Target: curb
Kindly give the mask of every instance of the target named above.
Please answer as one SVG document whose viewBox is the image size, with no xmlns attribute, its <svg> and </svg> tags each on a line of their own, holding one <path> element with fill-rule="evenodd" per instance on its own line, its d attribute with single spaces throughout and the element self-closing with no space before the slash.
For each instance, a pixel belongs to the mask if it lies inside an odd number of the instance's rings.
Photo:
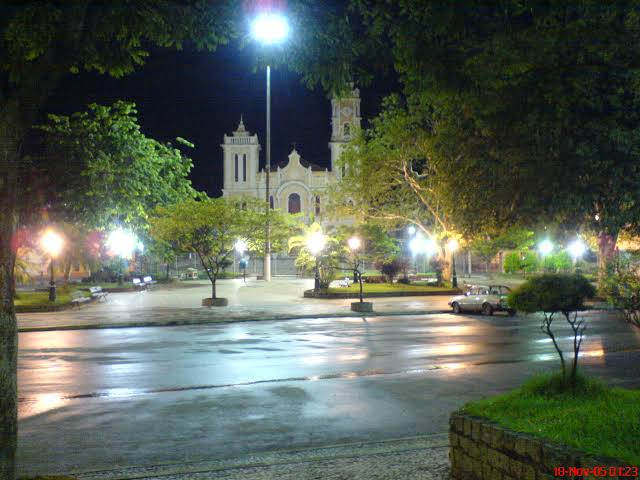
<svg viewBox="0 0 640 480">
<path fill-rule="evenodd" d="M 403 311 L 379 312 L 369 312 L 365 314 L 349 311 L 334 313 L 315 314 L 305 315 L 279 315 L 270 317 L 250 318 L 242 318 L 232 319 L 226 318 L 161 321 L 150 321 L 111 323 L 101 323 L 32 327 L 19 327 L 17 332 L 21 333 L 55 331 L 105 329 L 152 327 L 169 327 L 195 325 L 224 324 L 246 322 L 273 321 L 284 321 L 300 319 L 343 318 L 359 318 L 389 316 L 426 315 L 433 315 L 437 314 L 450 313 L 450 309 L 443 310 Z"/>
</svg>

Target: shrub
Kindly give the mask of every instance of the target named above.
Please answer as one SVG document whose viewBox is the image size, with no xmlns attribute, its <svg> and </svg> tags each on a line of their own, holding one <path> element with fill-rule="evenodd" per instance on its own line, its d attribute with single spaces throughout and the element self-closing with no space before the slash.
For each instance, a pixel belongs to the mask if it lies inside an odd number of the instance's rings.
<svg viewBox="0 0 640 480">
<path fill-rule="evenodd" d="M 565 361 L 563 352 L 558 344 L 552 328 L 555 313 L 561 313 L 573 331 L 573 361 L 570 375 L 568 379 L 571 386 L 575 388 L 576 384 L 578 359 L 584 332 L 586 325 L 583 317 L 578 317 L 578 311 L 583 310 L 585 299 L 595 296 L 595 289 L 585 277 L 578 275 L 543 274 L 528 280 L 510 294 L 508 301 L 512 308 L 529 313 L 543 311 L 541 330 L 551 339 L 560 359 L 563 379 L 567 380 Z"/>
<path fill-rule="evenodd" d="M 520 271 L 520 258 L 521 256 L 519 252 L 511 252 L 506 254 L 504 258 L 504 269 L 505 273 L 515 273 Z"/>
<path fill-rule="evenodd" d="M 442 258 L 434 256 L 430 259 L 429 263 L 430 267 L 435 273 L 437 281 L 437 285 L 440 286 L 443 284 L 443 274 L 446 263 Z"/>
<path fill-rule="evenodd" d="M 504 256 L 504 267 L 505 273 L 514 273 L 518 272 L 527 273 L 531 273 L 536 271 L 538 267 L 538 262 L 535 253 L 527 250 L 523 251 L 511 252 Z"/>
<path fill-rule="evenodd" d="M 388 283 L 392 283 L 396 276 L 401 272 L 407 269 L 407 262 L 405 258 L 396 257 L 389 260 L 380 261 L 376 263 L 376 267 L 387 279 Z"/>
<path fill-rule="evenodd" d="M 606 298 L 609 304 L 622 311 L 625 319 L 630 323 L 640 328 L 640 278 L 635 270 L 626 262 L 619 260 L 608 265 L 607 272 L 602 293 Z"/>
</svg>

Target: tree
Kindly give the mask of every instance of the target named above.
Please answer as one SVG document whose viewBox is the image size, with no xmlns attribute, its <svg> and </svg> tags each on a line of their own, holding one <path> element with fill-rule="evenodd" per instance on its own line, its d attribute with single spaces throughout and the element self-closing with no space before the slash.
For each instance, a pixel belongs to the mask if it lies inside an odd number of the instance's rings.
<svg viewBox="0 0 640 480">
<path fill-rule="evenodd" d="M 291 237 L 288 242 L 289 252 L 296 255 L 295 265 L 308 273 L 313 271 L 317 266 L 320 278 L 320 288 L 328 288 L 329 284 L 333 281 L 338 270 L 342 270 L 342 264 L 349 253 L 342 236 L 327 234 L 322 232 L 322 228 L 319 223 L 315 222 L 309 225 L 300 225 L 299 230 L 299 234 Z M 319 234 L 323 235 L 325 242 L 324 248 L 314 257 L 308 246 L 310 238 Z"/>
<path fill-rule="evenodd" d="M 47 150 L 43 170 L 48 173 L 56 201 L 54 208 L 56 215 L 90 227 L 103 229 L 115 225 L 128 225 L 140 232 L 145 231 L 148 214 L 158 205 L 169 205 L 196 195 L 187 176 L 192 167 L 192 161 L 178 149 L 145 136 L 140 129 L 134 103 L 119 101 L 110 106 L 89 105 L 88 109 L 69 116 L 49 115 L 47 124 L 38 127 L 46 133 Z M 178 143 L 188 147 L 194 146 L 182 138 L 177 138 Z"/>
<path fill-rule="evenodd" d="M 595 289 L 587 279 L 580 275 L 567 275 L 545 274 L 528 280 L 509 295 L 508 301 L 511 308 L 528 313 L 543 311 L 543 320 L 540 328 L 551 340 L 560 358 L 563 380 L 575 387 L 580 348 L 586 326 L 584 317 L 579 317 L 578 312 L 584 309 L 584 300 L 595 296 Z M 573 332 L 573 360 L 570 373 L 567 377 L 564 354 L 552 329 L 553 320 L 556 313 L 562 314 Z"/>
<path fill-rule="evenodd" d="M 526 3 L 512 0 L 493 5 L 464 2 L 449 3 L 415 0 L 384 2 L 360 0 L 353 3 L 367 30 L 393 53 L 393 68 L 402 74 L 403 89 L 414 114 L 430 121 L 428 132 L 433 134 L 431 164 L 441 180 L 440 201 L 457 228 L 465 233 L 506 224 L 519 224 L 533 227 L 543 222 L 562 222 L 575 230 L 581 225 L 599 235 L 600 275 L 614 251 L 620 231 L 638 231 L 640 224 L 640 163 L 638 159 L 638 128 L 640 124 L 640 94 L 638 90 L 640 54 L 634 47 L 640 22 L 634 2 Z"/>
<path fill-rule="evenodd" d="M 332 191 L 334 202 L 332 206 L 335 212 L 354 216 L 358 219 L 390 228 L 395 228 L 409 224 L 413 225 L 429 237 L 439 240 L 439 254 L 445 258 L 447 265 L 451 265 L 451 253 L 447 248 L 447 240 L 457 235 L 446 210 L 442 208 L 436 172 L 430 160 L 430 130 L 420 117 L 411 114 L 398 96 L 393 96 L 385 100 L 382 113 L 372 121 L 371 128 L 358 133 L 350 146 L 346 148 L 340 160 L 348 173 Z"/>
<path fill-rule="evenodd" d="M 25 170 L 22 158 L 24 140 L 50 94 L 69 75 L 84 70 L 120 76 L 131 72 L 144 63 L 151 46 L 182 48 L 185 42 L 192 42 L 199 48 L 213 49 L 237 34 L 231 15 L 236 3 L 229 0 L 216 2 L 215 6 L 205 0 L 192 0 L 178 3 L 166 0 L 134 2 L 98 2 L 87 0 L 67 3 L 49 1 L 0 4 L 0 151 L 0 275 L 0 388 L 3 392 L 0 402 L 0 477 L 12 480 L 15 475 L 15 455 L 17 424 L 16 370 L 17 334 L 13 301 L 13 276 L 15 257 L 12 240 L 22 207 L 28 213 L 31 204 L 30 199 L 21 195 L 26 190 L 22 175 Z"/>
<path fill-rule="evenodd" d="M 497 256 L 502 250 L 523 250 L 529 248 L 533 243 L 533 239 L 534 233 L 526 229 L 515 227 L 511 227 L 497 231 L 492 235 L 486 232 L 482 232 L 473 239 L 471 243 L 471 248 L 485 263 L 487 272 L 488 272 L 489 262 Z M 506 259 L 505 257 L 503 268 L 507 271 Z M 514 270 L 520 270 L 519 266 Z M 510 267 L 515 266 L 514 262 Z"/>
<path fill-rule="evenodd" d="M 196 253 L 205 269 L 212 286 L 212 299 L 216 299 L 216 282 L 220 274 L 228 264 L 233 255 L 235 243 L 240 239 L 253 239 L 263 235 L 264 223 L 260 217 L 250 210 L 245 210 L 236 202 L 223 198 L 205 198 L 198 200 L 190 199 L 169 207 L 157 207 L 155 216 L 150 219 L 151 234 L 156 240 L 164 242 L 175 242 L 181 250 Z"/>
<path fill-rule="evenodd" d="M 165 264 L 165 280 L 169 281 L 171 264 L 176 260 L 177 252 L 177 242 L 174 240 L 170 241 L 158 240 L 154 240 L 148 250 L 150 254 L 162 263 Z"/>
<path fill-rule="evenodd" d="M 618 309 L 623 313 L 625 320 L 636 327 L 640 328 L 640 277 L 636 268 L 628 259 L 618 258 L 616 262 L 612 262 L 608 267 L 608 273 L 603 292 L 609 304 Z"/>
</svg>

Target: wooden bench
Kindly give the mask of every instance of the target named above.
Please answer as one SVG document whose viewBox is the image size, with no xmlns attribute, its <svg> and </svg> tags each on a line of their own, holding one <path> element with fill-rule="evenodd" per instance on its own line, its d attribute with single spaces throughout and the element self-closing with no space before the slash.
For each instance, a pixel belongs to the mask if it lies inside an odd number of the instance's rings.
<svg viewBox="0 0 640 480">
<path fill-rule="evenodd" d="M 153 285 L 157 283 L 157 281 L 154 281 L 151 276 L 145 276 L 143 279 L 144 284 L 147 286 Z"/>
<path fill-rule="evenodd" d="M 338 283 L 339 287 L 348 288 L 353 282 L 352 278 L 346 277 L 342 280 L 339 280 Z"/>
<path fill-rule="evenodd" d="M 134 287 L 142 289 L 143 287 L 144 289 L 146 285 L 145 284 L 140 278 L 133 278 L 132 281 Z"/>
<path fill-rule="evenodd" d="M 90 293 L 92 298 L 97 299 L 103 301 L 106 297 L 108 294 L 108 292 L 104 291 L 101 286 L 96 286 L 92 287 L 89 287 L 89 291 Z"/>
<path fill-rule="evenodd" d="M 71 293 L 71 304 L 75 306 L 77 306 L 87 302 L 91 301 L 91 297 L 88 297 L 84 295 L 81 291 L 76 290 Z"/>
</svg>

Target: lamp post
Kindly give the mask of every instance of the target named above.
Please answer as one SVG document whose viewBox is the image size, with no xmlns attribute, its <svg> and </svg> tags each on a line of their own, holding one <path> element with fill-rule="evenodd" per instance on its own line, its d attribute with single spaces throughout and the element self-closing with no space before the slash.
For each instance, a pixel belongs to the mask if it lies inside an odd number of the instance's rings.
<svg viewBox="0 0 640 480">
<path fill-rule="evenodd" d="M 451 252 L 452 256 L 452 288 L 457 288 L 458 287 L 456 267 L 455 257 L 455 253 L 459 246 L 457 239 L 451 239 L 448 243 L 448 247 Z"/>
<path fill-rule="evenodd" d="M 106 244 L 111 254 L 118 256 L 120 262 L 118 276 L 118 285 L 123 285 L 123 268 L 124 270 L 123 260 L 131 258 L 132 254 L 138 245 L 137 237 L 131 232 L 118 228 L 109 233 Z"/>
<path fill-rule="evenodd" d="M 567 246 L 567 248 L 573 260 L 574 266 L 577 264 L 577 260 L 583 256 L 586 251 L 587 247 L 585 243 L 579 238 L 577 238 Z"/>
<path fill-rule="evenodd" d="M 356 235 L 348 239 L 348 246 L 353 256 L 353 264 L 354 280 L 358 281 L 359 285 L 359 295 L 360 303 L 363 303 L 363 296 L 362 273 L 360 270 L 360 265 L 359 260 L 357 256 L 357 251 L 361 248 L 362 242 Z"/>
<path fill-rule="evenodd" d="M 243 280 L 246 284 L 246 271 L 247 263 L 244 258 L 244 253 L 247 249 L 247 244 L 244 240 L 240 239 L 235 243 L 234 247 L 241 257 L 240 262 L 240 267 L 243 271 Z"/>
<path fill-rule="evenodd" d="M 270 65 L 266 65 L 266 141 L 265 192 L 266 208 L 265 231 L 265 247 L 263 277 L 265 281 L 271 281 L 271 250 L 270 211 L 271 207 L 270 200 L 271 134 L 271 108 Z M 255 39 L 264 45 L 271 45 L 282 42 L 286 38 L 289 29 L 288 24 L 284 16 L 268 12 L 259 15 L 252 23 L 252 34 Z"/>
<path fill-rule="evenodd" d="M 64 242 L 62 237 L 59 234 L 52 230 L 48 230 L 43 233 L 41 240 L 41 244 L 46 253 L 48 253 L 50 257 L 50 274 L 49 297 L 49 302 L 55 302 L 57 297 L 55 280 L 54 269 L 54 258 L 57 257 L 61 250 Z"/>
<path fill-rule="evenodd" d="M 315 269 L 314 288 L 314 292 L 318 294 L 320 287 L 320 280 L 319 267 L 318 256 L 320 252 L 324 249 L 326 243 L 326 239 L 324 235 L 320 231 L 316 231 L 308 238 L 307 243 L 307 247 L 315 260 Z"/>
</svg>

